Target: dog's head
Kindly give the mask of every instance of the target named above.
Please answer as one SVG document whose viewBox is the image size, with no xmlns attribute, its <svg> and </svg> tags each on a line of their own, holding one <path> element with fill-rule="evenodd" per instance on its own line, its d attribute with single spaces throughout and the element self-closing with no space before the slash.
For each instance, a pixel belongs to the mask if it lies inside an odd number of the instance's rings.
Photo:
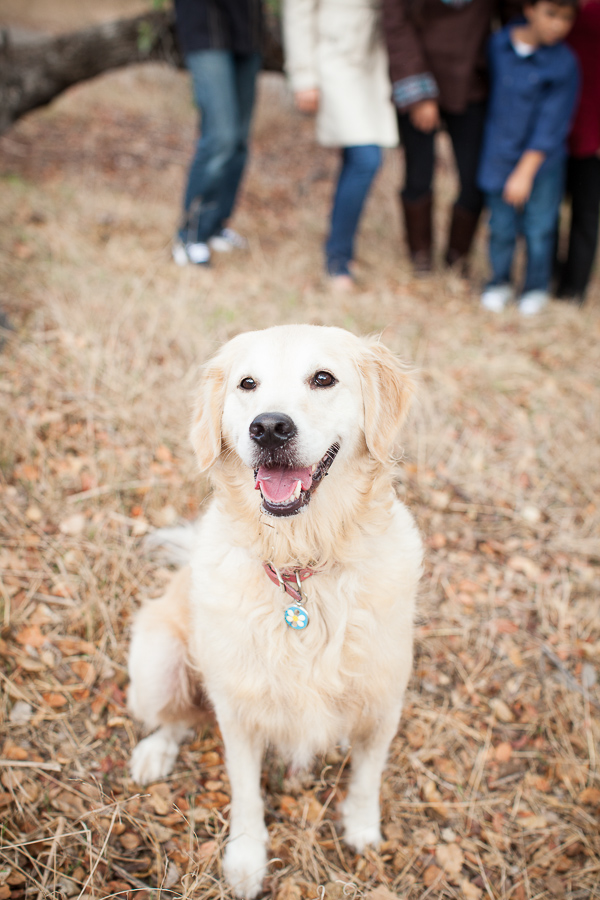
<svg viewBox="0 0 600 900">
<path fill-rule="evenodd" d="M 277 517 L 291 517 L 304 510 L 330 470 L 364 452 L 382 464 L 389 462 L 397 433 L 408 408 L 413 386 L 403 366 L 389 350 L 376 341 L 362 340 L 342 329 L 307 325 L 280 326 L 240 335 L 225 345 L 203 370 L 191 437 L 201 469 L 206 471 L 220 459 L 225 465 L 233 453 L 248 470 L 248 477 L 260 491 L 263 511 Z"/>
</svg>

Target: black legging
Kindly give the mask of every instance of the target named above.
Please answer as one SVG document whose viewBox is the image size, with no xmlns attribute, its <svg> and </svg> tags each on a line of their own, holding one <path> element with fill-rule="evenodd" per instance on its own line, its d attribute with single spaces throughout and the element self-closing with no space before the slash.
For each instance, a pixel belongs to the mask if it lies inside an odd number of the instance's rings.
<svg viewBox="0 0 600 900">
<path fill-rule="evenodd" d="M 567 296 L 571 295 L 583 298 L 590 279 L 596 253 L 598 240 L 600 205 L 600 159 L 596 156 L 580 158 L 570 157 L 568 162 L 566 192 L 571 198 L 571 221 L 567 259 L 564 265 L 560 287 L 560 292 Z"/>
<path fill-rule="evenodd" d="M 480 102 L 468 105 L 464 113 L 448 113 L 441 109 L 441 115 L 452 142 L 460 183 L 460 192 L 456 201 L 457 205 L 475 214 L 480 212 L 484 198 L 476 185 L 476 179 L 486 111 L 486 103 Z M 412 123 L 408 113 L 398 113 L 398 121 L 401 140 L 405 150 L 406 176 L 402 196 L 408 203 L 420 200 L 431 192 L 434 169 L 434 142 L 435 132 L 428 133 L 418 130 Z"/>
</svg>

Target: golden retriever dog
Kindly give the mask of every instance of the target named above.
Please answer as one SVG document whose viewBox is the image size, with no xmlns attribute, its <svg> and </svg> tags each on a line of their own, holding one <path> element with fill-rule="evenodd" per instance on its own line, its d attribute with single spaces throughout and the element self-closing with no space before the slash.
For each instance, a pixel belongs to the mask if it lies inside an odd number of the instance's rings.
<svg viewBox="0 0 600 900">
<path fill-rule="evenodd" d="M 414 388 L 405 368 L 385 346 L 332 327 L 291 325 L 242 334 L 227 343 L 203 369 L 191 436 L 201 471 L 209 473 L 213 491 L 209 506 L 196 527 L 177 530 L 174 539 L 189 553 L 189 565 L 178 571 L 163 598 L 147 602 L 134 618 L 130 654 L 130 708 L 148 729 L 157 729 L 135 747 L 131 764 L 132 777 L 140 784 L 163 778 L 172 770 L 181 741 L 201 715 L 206 695 L 215 711 L 224 742 L 231 793 L 229 836 L 224 857 L 224 874 L 237 897 L 253 898 L 260 893 L 268 862 L 268 839 L 260 786 L 261 762 L 267 745 L 274 748 L 295 767 L 305 767 L 314 756 L 337 744 L 352 748 L 350 784 L 341 811 L 344 841 L 358 852 L 381 841 L 379 791 L 389 746 L 398 726 L 405 689 L 411 671 L 415 596 L 421 571 L 422 544 L 412 516 L 396 496 L 394 445 Z"/>
</svg>

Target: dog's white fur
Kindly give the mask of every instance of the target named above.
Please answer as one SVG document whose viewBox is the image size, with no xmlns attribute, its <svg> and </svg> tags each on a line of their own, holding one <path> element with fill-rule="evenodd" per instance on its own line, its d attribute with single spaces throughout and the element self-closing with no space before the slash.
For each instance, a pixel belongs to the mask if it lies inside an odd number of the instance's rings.
<svg viewBox="0 0 600 900">
<path fill-rule="evenodd" d="M 362 340 L 341 329 L 303 325 L 278 327 L 240 335 L 225 345 L 204 368 L 191 436 L 201 469 L 209 472 L 214 488 L 212 502 L 197 527 L 175 535 L 175 542 L 187 544 L 191 564 L 177 572 L 164 598 L 145 604 L 134 621 L 129 664 L 131 709 L 154 733 L 139 743 L 132 757 L 132 775 L 140 784 L 162 778 L 172 770 L 180 743 L 200 710 L 200 683 L 214 707 L 224 740 L 231 791 L 230 833 L 223 864 L 226 876 L 236 895 L 251 898 L 260 893 L 267 865 L 267 838 L 260 787 L 260 766 L 265 746 L 272 745 L 297 767 L 334 744 L 352 745 L 352 775 L 342 814 L 345 841 L 358 851 L 380 841 L 379 784 L 390 744 L 398 725 L 403 697 L 411 669 L 415 595 L 421 570 L 422 546 L 413 518 L 395 494 L 393 448 L 412 393 L 412 382 L 395 356 L 377 341 Z M 274 411 L 286 413 L 296 424 L 295 453 L 302 466 L 317 464 L 335 441 L 340 452 L 304 510 L 287 518 L 265 515 L 254 483 L 255 447 L 248 428 L 257 414 Z M 287 627 L 282 611 L 290 600 L 266 577 L 264 560 L 281 569 L 311 567 L 319 570 L 302 584 L 310 625 L 300 633 Z M 330 372 L 337 381 L 331 387 L 315 387 L 310 378 L 318 371 Z M 251 376 L 256 389 L 242 390 L 239 383 Z"/>
</svg>

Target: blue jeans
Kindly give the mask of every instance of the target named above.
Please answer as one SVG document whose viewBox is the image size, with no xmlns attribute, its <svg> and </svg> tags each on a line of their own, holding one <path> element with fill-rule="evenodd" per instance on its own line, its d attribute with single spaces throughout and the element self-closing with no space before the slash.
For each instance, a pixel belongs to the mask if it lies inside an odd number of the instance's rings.
<svg viewBox="0 0 600 900">
<path fill-rule="evenodd" d="M 363 145 L 342 148 L 342 165 L 337 184 L 331 217 L 330 234 L 325 246 L 327 265 L 327 270 L 330 275 L 349 274 L 348 264 L 353 258 L 355 236 L 363 206 L 374 177 L 381 164 L 382 156 L 381 148 L 376 145 Z"/>
<path fill-rule="evenodd" d="M 559 163 L 546 170 L 542 170 L 535 179 L 530 198 L 521 210 L 504 202 L 501 192 L 486 193 L 486 203 L 490 210 L 489 237 L 489 256 L 493 275 L 487 286 L 509 285 L 517 236 L 523 235 L 526 245 L 526 273 L 522 293 L 535 290 L 548 291 L 550 282 L 553 263 L 555 233 L 564 184 L 564 164 Z"/>
<path fill-rule="evenodd" d="M 247 158 L 248 138 L 255 94 L 256 77 L 260 67 L 261 59 L 258 53 L 240 55 L 224 50 L 202 50 L 186 55 L 186 64 L 191 74 L 195 101 L 201 116 L 201 132 L 189 172 L 184 201 L 184 213 L 179 235 L 185 243 L 205 242 L 220 231 L 232 211 Z"/>
</svg>

